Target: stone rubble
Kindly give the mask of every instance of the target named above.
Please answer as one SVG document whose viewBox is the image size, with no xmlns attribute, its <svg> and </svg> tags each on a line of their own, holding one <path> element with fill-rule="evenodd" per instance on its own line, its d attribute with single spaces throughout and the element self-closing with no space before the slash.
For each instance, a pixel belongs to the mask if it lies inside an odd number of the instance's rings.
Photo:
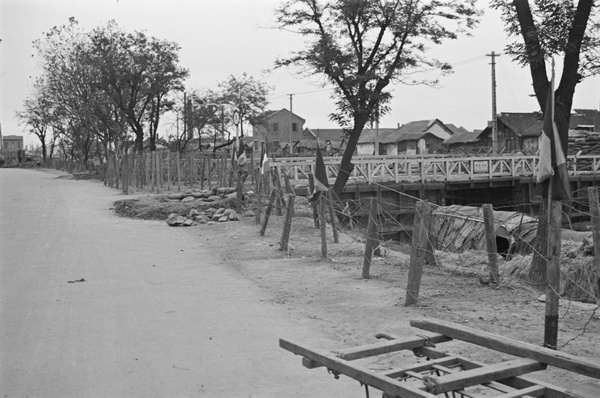
<svg viewBox="0 0 600 398">
<path fill-rule="evenodd" d="M 167 194 L 166 197 L 169 201 L 178 201 L 182 203 L 192 204 L 197 202 L 200 208 L 201 206 L 210 203 L 211 207 L 204 209 L 191 208 L 186 216 L 182 216 L 173 212 L 166 218 L 166 223 L 171 226 L 188 226 L 200 224 L 205 224 L 209 225 L 217 222 L 240 221 L 240 215 L 233 209 L 224 207 L 236 199 L 237 195 L 235 188 L 229 187 L 219 187 L 211 190 L 200 190 L 172 193 Z M 251 196 L 253 192 L 248 192 L 245 196 Z M 220 203 L 221 207 L 217 207 Z"/>
</svg>

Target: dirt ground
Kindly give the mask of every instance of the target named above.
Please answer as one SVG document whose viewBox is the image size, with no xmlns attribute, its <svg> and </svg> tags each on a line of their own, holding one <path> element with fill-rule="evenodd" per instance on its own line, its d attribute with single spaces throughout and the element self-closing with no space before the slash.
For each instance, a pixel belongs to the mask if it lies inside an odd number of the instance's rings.
<svg viewBox="0 0 600 398">
<path fill-rule="evenodd" d="M 409 320 L 422 317 L 437 318 L 538 345 L 543 343 L 545 304 L 539 300 L 541 293 L 517 279 L 506 276 L 499 287 L 481 284 L 478 276 L 485 275 L 486 253 L 465 253 L 461 255 L 450 255 L 438 252 L 438 267 L 428 266 L 424 270 L 418 305 L 404 307 L 410 248 L 395 245 L 393 249 L 384 249 L 382 257 L 376 257 L 371 267 L 371 279 L 361 279 L 364 242 L 359 231 L 341 230 L 340 243 L 333 243 L 331 232 L 327 243 L 329 256 L 327 260 L 321 258 L 320 236 L 306 207 L 299 206 L 293 219 L 289 253 L 280 251 L 279 246 L 284 217 L 272 215 L 264 237 L 259 236 L 259 227 L 252 216 L 248 215 L 238 222 L 203 224 L 181 229 L 181 233 L 191 233 L 208 242 L 223 259 L 270 295 L 273 302 L 285 308 L 294 316 L 318 320 L 324 333 L 340 343 L 331 350 L 347 348 L 376 341 L 374 337 L 377 332 L 389 332 L 398 335 L 414 335 L 420 332 L 410 327 Z M 561 302 L 558 346 L 561 351 L 600 363 L 600 312 L 596 305 L 565 300 Z M 554 368 L 534 374 L 537 378 L 593 397 L 600 396 L 600 380 L 580 376 Z M 510 357 L 467 344 L 452 342 L 442 346 L 482 362 L 496 362 Z M 142 209 L 156 205 L 156 197 L 142 195 L 136 201 L 117 204 L 117 213 L 133 216 Z M 368 364 L 369 368 L 381 370 L 413 360 L 411 353 L 387 355 Z M 300 369 L 300 361 L 290 355 L 290 360 L 297 360 Z M 169 203 L 163 201 L 163 206 L 168 208 Z"/>
</svg>

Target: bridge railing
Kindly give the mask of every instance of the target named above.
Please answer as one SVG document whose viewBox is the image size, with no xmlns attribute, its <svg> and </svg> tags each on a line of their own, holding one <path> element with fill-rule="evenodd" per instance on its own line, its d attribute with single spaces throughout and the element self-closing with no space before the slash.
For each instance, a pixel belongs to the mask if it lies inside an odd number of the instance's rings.
<svg viewBox="0 0 600 398">
<path fill-rule="evenodd" d="M 393 182 L 397 183 L 406 182 L 437 182 L 479 180 L 503 177 L 536 177 L 539 160 L 539 156 L 535 155 L 464 157 L 441 156 L 430 155 L 417 157 L 387 156 L 359 156 L 353 158 L 354 169 L 349 177 L 351 181 L 363 181 L 368 183 L 379 182 Z M 294 183 L 304 185 L 308 179 L 308 175 L 314 172 L 315 160 L 311 158 L 294 157 L 278 159 L 270 165 L 277 168 L 280 175 L 287 174 Z M 600 173 L 600 155 L 568 156 L 568 169 L 571 176 L 591 175 Z M 324 161 L 328 178 L 335 179 L 339 173 L 341 157 L 325 157 Z"/>
</svg>

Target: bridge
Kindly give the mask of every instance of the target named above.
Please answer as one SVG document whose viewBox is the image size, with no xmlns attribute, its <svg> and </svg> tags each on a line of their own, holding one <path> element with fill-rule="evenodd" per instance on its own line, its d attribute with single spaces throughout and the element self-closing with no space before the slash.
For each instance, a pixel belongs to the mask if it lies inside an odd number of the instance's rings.
<svg viewBox="0 0 600 398">
<path fill-rule="evenodd" d="M 404 156 L 390 155 L 379 156 L 355 156 L 352 161 L 355 167 L 349 179 L 349 183 L 367 184 L 378 183 L 442 183 L 478 181 L 500 179 L 535 179 L 539 162 L 539 155 L 511 155 L 458 157 L 445 155 Z M 292 157 L 290 158 L 279 158 L 270 165 L 278 169 L 279 176 L 288 175 L 292 183 L 297 186 L 308 185 L 308 175 L 314 173 L 315 161 L 314 157 Z M 568 156 L 568 169 L 570 177 L 592 177 L 600 175 L 600 155 L 583 155 L 581 156 Z M 341 157 L 324 157 L 327 175 L 330 182 L 337 177 L 340 167 Z"/>
</svg>

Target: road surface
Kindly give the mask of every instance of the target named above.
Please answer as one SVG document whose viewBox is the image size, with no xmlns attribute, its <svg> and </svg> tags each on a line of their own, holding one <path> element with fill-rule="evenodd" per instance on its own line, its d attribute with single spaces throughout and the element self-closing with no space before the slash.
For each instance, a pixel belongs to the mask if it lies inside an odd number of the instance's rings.
<svg viewBox="0 0 600 398">
<path fill-rule="evenodd" d="M 316 347 L 334 347 L 336 343 L 327 340 L 310 320 L 294 318 L 271 301 L 265 292 L 237 273 L 192 234 L 183 228 L 171 228 L 162 222 L 118 218 L 110 209 L 113 202 L 125 196 L 95 181 L 77 181 L 58 177 L 59 172 L 21 169 L 0 169 L 0 397 L 342 397 L 365 396 L 357 382 L 344 378 L 337 381 L 321 369 L 312 371 L 302 368 L 300 359 L 278 347 L 279 337 L 310 343 Z"/>
</svg>

